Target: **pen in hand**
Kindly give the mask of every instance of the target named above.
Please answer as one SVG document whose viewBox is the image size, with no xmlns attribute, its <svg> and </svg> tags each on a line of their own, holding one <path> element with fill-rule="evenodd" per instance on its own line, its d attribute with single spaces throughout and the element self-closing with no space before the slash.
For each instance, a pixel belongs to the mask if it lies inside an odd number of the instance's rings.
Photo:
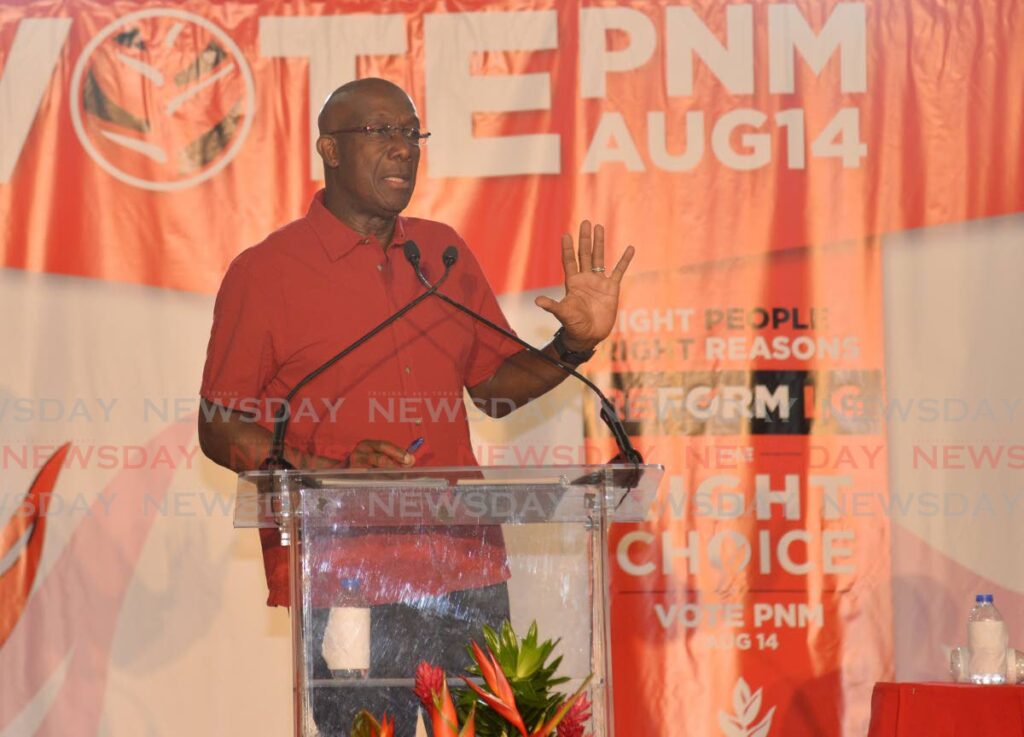
<svg viewBox="0 0 1024 737">
<path fill-rule="evenodd" d="M 425 441 L 425 437 L 419 437 L 410 444 L 405 452 L 411 455 L 414 454 L 421 448 Z"/>
</svg>

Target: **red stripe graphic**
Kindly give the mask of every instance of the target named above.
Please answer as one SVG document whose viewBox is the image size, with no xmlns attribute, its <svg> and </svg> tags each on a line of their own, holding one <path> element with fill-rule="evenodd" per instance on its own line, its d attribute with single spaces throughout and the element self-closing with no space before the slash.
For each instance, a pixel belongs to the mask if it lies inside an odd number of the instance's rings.
<svg viewBox="0 0 1024 737">
<path fill-rule="evenodd" d="M 43 548 L 46 522 L 45 508 L 71 444 L 66 443 L 51 456 L 39 472 L 10 520 L 0 532 L 0 559 L 10 552 L 28 534 L 28 539 L 23 548 L 10 567 L 0 573 L 0 648 L 9 637 L 24 610 L 32 590 Z"/>
<path fill-rule="evenodd" d="M 170 485 L 176 469 L 164 468 L 152 470 L 124 469 L 108 483 L 75 530 L 61 554 L 25 606 L 20 628 L 14 629 L 0 653 L 0 733 L 20 715 L 64 662 L 68 667 L 53 702 L 33 737 L 95 737 L 99 728 L 110 660 L 110 649 L 125 593 L 135 572 L 135 566 L 157 514 L 146 511 L 148 504 L 159 506 Z M 168 425 L 146 444 L 147 453 L 166 444 L 185 443 L 195 431 L 194 418 Z"/>
</svg>

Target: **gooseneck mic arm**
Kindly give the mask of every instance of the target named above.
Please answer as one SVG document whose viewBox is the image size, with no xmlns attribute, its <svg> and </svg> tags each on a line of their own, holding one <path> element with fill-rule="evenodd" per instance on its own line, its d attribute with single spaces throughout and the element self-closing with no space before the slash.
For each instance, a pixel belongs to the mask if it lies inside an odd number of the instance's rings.
<svg viewBox="0 0 1024 737">
<path fill-rule="evenodd" d="M 410 242 L 406 244 L 406 256 L 415 271 L 418 278 L 428 290 L 425 295 L 432 295 L 517 343 L 529 352 L 579 380 L 595 393 L 599 399 L 601 407 L 600 416 L 611 432 L 620 452 L 611 462 L 621 461 L 640 466 L 644 462 L 642 456 L 632 445 L 625 429 L 612 404 L 601 390 L 591 381 L 580 373 L 572 366 L 550 356 L 541 349 L 536 348 L 509 331 L 454 300 L 437 290 L 447 276 L 451 268 L 458 261 L 458 249 L 454 246 L 448 246 L 443 253 L 442 258 L 445 268 L 444 276 L 435 283 L 431 283 L 422 272 L 420 265 L 420 254 L 418 248 Z"/>
<path fill-rule="evenodd" d="M 446 260 L 444 273 L 435 284 L 429 286 L 427 291 L 417 297 L 351 344 L 316 368 L 295 384 L 285 397 L 282 405 L 275 414 L 273 433 L 268 457 L 263 462 L 261 468 L 271 470 L 291 467 L 284 458 L 284 441 L 290 416 L 290 403 L 300 389 L 319 376 L 338 362 L 435 293 L 448 277 L 453 261 L 449 264 Z M 407 259 L 419 270 L 419 249 L 413 241 L 407 241 L 402 247 Z"/>
</svg>

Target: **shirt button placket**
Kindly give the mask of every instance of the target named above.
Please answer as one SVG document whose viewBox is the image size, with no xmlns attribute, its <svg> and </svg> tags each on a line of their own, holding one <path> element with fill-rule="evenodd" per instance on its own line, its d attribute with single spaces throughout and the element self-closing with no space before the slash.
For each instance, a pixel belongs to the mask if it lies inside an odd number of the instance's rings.
<svg viewBox="0 0 1024 737">
<path fill-rule="evenodd" d="M 398 405 L 402 406 L 402 398 L 410 398 L 409 405 L 413 414 L 412 425 L 422 425 L 423 421 L 421 415 L 425 408 L 420 404 L 424 397 L 414 397 L 414 382 L 412 378 L 412 371 L 405 345 L 407 325 L 398 323 L 404 323 L 405 317 L 391 326 L 390 330 L 394 344 L 396 361 L 401 368 L 398 376 L 402 394 Z M 386 252 L 382 254 L 384 261 L 378 265 L 378 270 L 382 270 L 389 309 L 392 313 L 401 307 L 394 299 L 394 293 L 387 285 L 394 286 L 394 274 L 389 270 L 384 268 L 390 266 L 389 254 Z"/>
</svg>

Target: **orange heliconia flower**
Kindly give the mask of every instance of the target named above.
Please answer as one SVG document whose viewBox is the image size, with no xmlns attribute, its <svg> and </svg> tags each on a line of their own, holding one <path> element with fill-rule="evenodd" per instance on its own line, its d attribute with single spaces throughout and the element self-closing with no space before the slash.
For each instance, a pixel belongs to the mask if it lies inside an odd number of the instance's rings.
<svg viewBox="0 0 1024 737">
<path fill-rule="evenodd" d="M 447 685 L 447 680 L 443 669 L 423 661 L 418 667 L 416 673 L 414 691 L 427 711 L 431 724 L 434 737 L 475 737 L 475 725 L 474 712 L 471 712 L 461 730 L 458 725 L 457 713 Z"/>
<path fill-rule="evenodd" d="M 395 720 L 391 718 L 385 713 L 380 722 L 368 711 L 362 710 L 357 715 L 354 721 L 351 733 L 352 737 L 395 737 Z"/>
<path fill-rule="evenodd" d="M 485 682 L 491 691 L 490 694 L 462 675 L 463 680 L 480 698 L 520 732 L 523 737 L 529 737 L 526 727 L 516 705 L 513 692 L 507 678 L 489 648 L 486 655 L 475 641 L 471 643 L 475 659 Z"/>
<path fill-rule="evenodd" d="M 533 731 L 529 732 L 518 710 L 511 685 L 490 649 L 485 653 L 476 642 L 472 642 L 473 655 L 482 676 L 491 693 L 484 690 L 464 676 L 463 680 L 483 701 L 520 732 L 523 737 L 548 737 L 572 709 L 586 696 L 585 689 L 589 685 L 590 677 L 586 679 L 576 693 L 569 697 L 550 720 Z M 582 715 L 578 710 L 577 718 Z"/>
<path fill-rule="evenodd" d="M 389 720 L 387 713 L 381 719 L 379 731 L 371 726 L 371 737 L 395 737 L 395 722 L 393 718 Z"/>
</svg>

